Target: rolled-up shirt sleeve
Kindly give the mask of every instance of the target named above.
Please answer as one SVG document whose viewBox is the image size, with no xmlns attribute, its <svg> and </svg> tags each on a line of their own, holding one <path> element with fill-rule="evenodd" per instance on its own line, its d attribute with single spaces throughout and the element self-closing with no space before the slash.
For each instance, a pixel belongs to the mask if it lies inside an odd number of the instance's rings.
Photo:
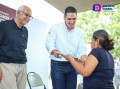
<svg viewBox="0 0 120 89">
<path fill-rule="evenodd" d="M 56 36 L 56 31 L 54 30 L 57 30 L 53 27 L 55 26 L 51 27 L 50 31 L 48 33 L 46 40 L 46 48 L 51 55 L 52 50 L 57 48 L 55 48 Z"/>
<path fill-rule="evenodd" d="M 5 30 L 4 23 L 2 22 L 0 22 L 0 45 L 3 39 Z"/>
</svg>

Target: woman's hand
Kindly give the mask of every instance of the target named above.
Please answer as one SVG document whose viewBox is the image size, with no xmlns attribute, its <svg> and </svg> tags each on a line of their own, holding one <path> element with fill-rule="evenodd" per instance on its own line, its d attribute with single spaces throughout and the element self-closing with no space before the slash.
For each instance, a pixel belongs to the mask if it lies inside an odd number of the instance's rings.
<svg viewBox="0 0 120 89">
<path fill-rule="evenodd" d="M 72 55 L 68 54 L 66 55 L 62 54 L 60 55 L 66 59 L 66 60 L 71 61 L 69 60 L 74 59 Z"/>
</svg>

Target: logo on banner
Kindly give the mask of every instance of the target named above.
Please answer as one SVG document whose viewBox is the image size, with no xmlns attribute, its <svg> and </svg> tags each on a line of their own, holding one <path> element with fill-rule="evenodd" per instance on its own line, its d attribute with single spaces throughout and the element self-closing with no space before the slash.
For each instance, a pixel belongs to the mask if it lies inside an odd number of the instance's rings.
<svg viewBox="0 0 120 89">
<path fill-rule="evenodd" d="M 102 11 L 100 10 L 110 11 L 114 9 L 115 5 L 104 5 L 98 4 L 94 4 L 92 10 L 98 12 Z"/>
<path fill-rule="evenodd" d="M 100 12 L 101 10 L 101 4 L 94 4 L 93 6 L 93 10 L 97 12 Z"/>
</svg>

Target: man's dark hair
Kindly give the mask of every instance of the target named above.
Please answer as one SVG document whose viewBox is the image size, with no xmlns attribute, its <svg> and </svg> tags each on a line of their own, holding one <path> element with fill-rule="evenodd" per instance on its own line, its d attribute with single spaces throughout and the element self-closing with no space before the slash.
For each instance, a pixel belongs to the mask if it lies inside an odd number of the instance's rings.
<svg viewBox="0 0 120 89">
<path fill-rule="evenodd" d="M 77 11 L 74 7 L 70 6 L 66 8 L 64 14 L 65 17 L 67 14 L 68 13 L 76 13 L 77 16 Z"/>
</svg>

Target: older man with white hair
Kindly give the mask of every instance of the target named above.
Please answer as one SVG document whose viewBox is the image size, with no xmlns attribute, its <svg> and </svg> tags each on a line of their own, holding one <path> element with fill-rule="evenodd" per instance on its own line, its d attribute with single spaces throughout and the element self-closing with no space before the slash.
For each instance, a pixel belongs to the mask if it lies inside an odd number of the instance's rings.
<svg viewBox="0 0 120 89">
<path fill-rule="evenodd" d="M 27 47 L 28 33 L 27 29 L 24 25 L 28 23 L 32 17 L 32 12 L 30 8 L 27 6 L 24 5 L 20 6 L 16 12 L 16 15 L 14 19 L 10 20 L 8 20 L 0 22 L 0 89 L 24 89 L 26 88 L 27 70 L 26 64 L 27 60 L 25 50 Z"/>
</svg>

